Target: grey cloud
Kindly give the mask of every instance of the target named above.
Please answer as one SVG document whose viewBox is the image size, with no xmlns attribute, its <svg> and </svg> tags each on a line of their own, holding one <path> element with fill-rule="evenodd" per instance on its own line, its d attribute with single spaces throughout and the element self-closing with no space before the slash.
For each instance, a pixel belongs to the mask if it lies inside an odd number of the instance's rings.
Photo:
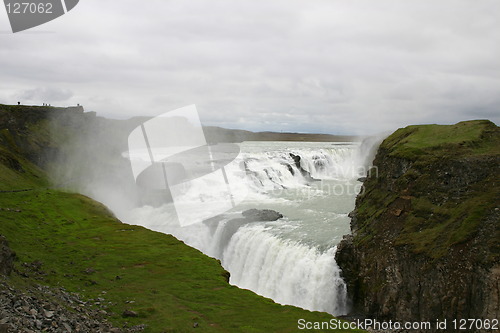
<svg viewBox="0 0 500 333">
<path fill-rule="evenodd" d="M 20 100 L 31 102 L 45 103 L 52 102 L 62 102 L 66 101 L 72 97 L 73 93 L 68 89 L 58 88 L 43 87 L 39 88 L 25 90 L 18 93 L 16 95 Z"/>
<path fill-rule="evenodd" d="M 49 34 L 0 34 L 0 102 L 31 87 L 59 87 L 75 93 L 64 102 L 80 103 L 104 116 L 123 118 L 138 115 L 153 115 L 196 102 L 205 124 L 256 130 L 275 130 L 337 132 L 362 134 L 390 130 L 413 123 L 451 122 L 469 118 L 489 118 L 498 122 L 494 108 L 500 85 L 500 35 L 495 32 L 500 30 L 500 3 L 495 0 L 445 0 L 441 1 L 419 0 L 398 1 L 282 0 L 267 1 L 193 0 L 150 1 L 147 6 L 139 6 L 133 1 L 92 0 L 86 0 L 65 16 L 37 29 L 55 31 Z"/>
</svg>

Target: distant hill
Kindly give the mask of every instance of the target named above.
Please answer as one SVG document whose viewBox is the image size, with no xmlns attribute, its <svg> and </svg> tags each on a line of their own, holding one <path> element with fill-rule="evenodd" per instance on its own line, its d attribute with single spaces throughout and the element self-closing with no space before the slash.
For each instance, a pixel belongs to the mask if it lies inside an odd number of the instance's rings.
<svg viewBox="0 0 500 333">
<path fill-rule="evenodd" d="M 236 143 L 246 141 L 287 141 L 310 142 L 350 142 L 360 140 L 359 136 L 305 133 L 277 132 L 264 131 L 262 132 L 255 132 L 238 129 L 229 129 L 216 126 L 203 126 L 203 128 L 206 140 L 210 143 L 225 142 L 231 142 Z M 134 117 L 124 121 L 132 125 L 138 126 L 142 123 L 152 118 L 153 117 Z"/>
<path fill-rule="evenodd" d="M 204 126 L 203 128 L 208 142 L 232 142 L 255 141 L 290 141 L 313 142 L 347 142 L 359 140 L 359 137 L 353 136 L 344 136 L 325 134 L 296 133 L 282 132 L 253 132 L 244 130 L 232 129 L 228 129 L 212 126 Z"/>
</svg>

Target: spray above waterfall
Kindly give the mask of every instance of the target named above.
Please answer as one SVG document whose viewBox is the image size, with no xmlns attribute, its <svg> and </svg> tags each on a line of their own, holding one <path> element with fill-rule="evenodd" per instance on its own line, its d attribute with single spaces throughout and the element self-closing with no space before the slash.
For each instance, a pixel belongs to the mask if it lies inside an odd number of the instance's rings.
<svg viewBox="0 0 500 333">
<path fill-rule="evenodd" d="M 123 156 L 129 158 L 141 201 L 137 207 L 119 215 L 124 222 L 141 225 L 153 230 L 171 234 L 207 254 L 221 260 L 222 265 L 231 273 L 230 283 L 271 298 L 277 302 L 340 315 L 348 312 L 346 287 L 334 258 L 336 247 L 343 235 L 349 233 L 349 213 L 354 207 L 354 199 L 363 186 L 359 179 L 368 173 L 366 150 L 369 144 L 356 142 L 254 142 L 207 144 L 195 106 L 189 106 L 162 115 L 142 123 L 131 132 L 128 142 L 129 149 Z"/>
<path fill-rule="evenodd" d="M 233 139 L 242 133 L 224 137 L 224 133 L 235 133 L 224 129 L 215 134 L 203 127 L 193 105 L 153 118 L 135 118 L 124 121 L 110 121 L 94 118 L 85 124 L 85 130 L 67 142 L 52 174 L 56 183 L 60 183 L 104 203 L 125 223 L 140 225 L 155 231 L 171 234 L 208 255 L 218 259 L 231 274 L 230 283 L 253 291 L 282 303 L 339 315 L 347 312 L 346 290 L 333 254 L 342 237 L 350 232 L 348 214 L 354 207 L 355 197 L 362 187 L 360 178 L 366 176 L 371 158 L 366 158 L 374 141 L 344 142 L 239 141 Z M 192 131 L 192 137 L 183 137 Z M 178 191 L 171 191 L 174 186 Z"/>
<path fill-rule="evenodd" d="M 207 145 L 195 105 L 192 105 L 162 114 L 143 123 L 132 131 L 128 139 L 129 150 L 126 155 L 130 160 L 134 177 L 141 192 L 141 198 L 145 204 L 161 205 L 172 202 L 178 222 L 183 226 L 199 222 L 235 207 L 244 197 L 244 187 L 238 186 L 241 177 L 237 178 L 237 172 L 226 173 L 226 166 L 235 159 L 239 152 L 239 146 L 229 143 L 214 145 Z M 223 189 L 222 191 L 210 191 L 214 188 Z"/>
<path fill-rule="evenodd" d="M 159 115 L 141 124 L 131 132 L 128 138 L 128 151 L 124 154 L 130 161 L 133 175 L 143 204 L 150 204 L 156 206 L 172 203 L 176 217 L 181 226 L 197 223 L 235 208 L 237 204 L 244 200 L 252 184 L 255 191 L 301 189 L 313 182 L 328 179 L 355 179 L 366 174 L 359 149 L 353 149 L 354 143 L 331 143 L 331 146 L 303 148 L 299 151 L 293 148 L 239 155 L 240 147 L 233 143 L 207 144 L 195 105 L 191 105 Z M 338 193 L 339 188 L 334 188 L 334 193 Z"/>
</svg>

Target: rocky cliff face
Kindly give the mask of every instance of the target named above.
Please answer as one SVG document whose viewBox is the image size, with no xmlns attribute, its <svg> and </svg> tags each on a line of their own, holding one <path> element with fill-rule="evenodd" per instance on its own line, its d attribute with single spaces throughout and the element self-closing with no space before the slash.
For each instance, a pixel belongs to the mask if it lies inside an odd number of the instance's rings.
<svg viewBox="0 0 500 333">
<path fill-rule="evenodd" d="M 475 318 L 492 319 L 500 317 L 500 269 L 499 260 L 500 226 L 500 194 L 499 190 L 500 152 L 500 132 L 498 127 L 489 121 L 471 121 L 448 126 L 427 125 L 413 126 L 398 130 L 382 143 L 374 161 L 374 168 L 364 183 L 362 193 L 358 196 L 355 209 L 351 214 L 352 235 L 346 236 L 338 248 L 336 259 L 343 272 L 353 304 L 353 311 L 375 318 L 403 321 L 432 321 L 446 319 Z"/>
<path fill-rule="evenodd" d="M 10 247 L 9 247 L 7 239 L 4 236 L 0 235 L 0 276 L 3 275 L 10 275 L 11 272 L 13 268 L 13 262 L 15 257 L 15 253 L 11 251 Z"/>
</svg>

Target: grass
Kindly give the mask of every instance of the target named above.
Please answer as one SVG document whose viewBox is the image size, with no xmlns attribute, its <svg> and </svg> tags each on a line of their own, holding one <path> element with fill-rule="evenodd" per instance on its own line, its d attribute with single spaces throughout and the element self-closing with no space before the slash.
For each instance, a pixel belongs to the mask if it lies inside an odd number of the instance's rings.
<svg viewBox="0 0 500 333">
<path fill-rule="evenodd" d="M 398 246 L 407 246 L 412 252 L 425 255 L 433 259 L 438 259 L 447 255 L 451 248 L 468 242 L 474 239 L 485 225 L 487 217 L 497 208 L 500 196 L 498 186 L 498 158 L 500 154 L 500 132 L 495 124 L 484 120 L 478 120 L 458 123 L 454 125 L 426 125 L 410 126 L 396 131 L 382 143 L 378 162 L 379 177 L 370 177 L 365 184 L 366 192 L 358 198 L 357 211 L 360 234 L 355 240 L 358 244 L 371 245 L 367 244 L 389 229 L 395 235 L 394 244 Z M 491 263 L 499 258 L 500 233 L 498 227 L 494 227 L 487 243 L 483 245 L 491 255 L 482 261 Z M 391 209 L 401 209 L 403 213 L 399 219 L 391 214 Z M 398 202 L 399 198 L 409 201 L 409 208 Z M 399 177 L 393 178 L 396 172 L 402 173 Z M 448 180 L 457 183 L 448 185 Z"/>
<path fill-rule="evenodd" d="M 147 325 L 145 332 L 192 332 L 194 322 L 199 323 L 198 332 L 296 332 L 299 318 L 312 322 L 322 322 L 332 320 L 332 316 L 326 313 L 308 311 L 296 307 L 279 305 L 250 291 L 237 288 L 228 284 L 227 273 L 217 260 L 208 257 L 171 236 L 140 227 L 121 223 L 102 205 L 80 194 L 50 189 L 46 174 L 26 158 L 32 152 L 42 151 L 48 145 L 55 145 L 54 140 L 46 139 L 47 124 L 43 117 L 34 122 L 31 108 L 0 106 L 0 125 L 7 117 L 18 117 L 18 123 L 26 123 L 15 130 L 0 129 L 0 192 L 0 230 L 0 234 L 5 235 L 9 241 L 10 247 L 17 253 L 16 271 L 9 278 L 9 284 L 21 289 L 37 284 L 63 287 L 89 300 L 103 297 L 106 310 L 113 315 L 109 318 L 116 326 L 143 324 Z M 28 270 L 23 263 L 42 262 L 41 272 Z M 121 315 L 125 309 L 139 313 L 137 318 L 123 318 Z M 28 191 L 12 192 L 21 189 L 32 189 Z M 340 329 L 336 332 L 353 332 Z"/>
<path fill-rule="evenodd" d="M 18 155 L 10 152 L 0 146 L 0 191 L 12 190 L 31 189 L 29 188 L 48 186 L 48 182 L 42 170 Z"/>
<path fill-rule="evenodd" d="M 466 156 L 499 153 L 500 153 L 500 146 L 495 140 L 491 140 L 492 136 L 497 135 L 497 126 L 488 120 L 475 120 L 471 121 L 460 122 L 454 125 L 415 125 L 399 129 L 383 142 L 381 147 L 389 150 L 392 156 L 400 157 L 412 160 L 422 159 L 424 156 L 428 157 L 441 158 L 452 154 L 455 156 L 468 155 Z"/>
<path fill-rule="evenodd" d="M 289 306 L 282 306 L 246 290 L 242 290 L 226 283 L 226 273 L 217 261 L 187 246 L 172 236 L 150 231 L 144 228 L 120 223 L 101 205 L 82 195 L 51 190 L 39 190 L 27 192 L 0 193 L 0 233 L 6 236 L 19 259 L 16 267 L 23 272 L 22 262 L 40 261 L 46 275 L 32 276 L 31 280 L 14 274 L 11 282 L 20 285 L 32 282 L 54 286 L 63 286 L 88 298 L 104 297 L 113 315 L 111 320 L 118 325 L 147 323 L 147 332 L 191 332 L 194 322 L 198 322 L 204 332 L 296 332 L 297 320 L 301 318 L 311 321 L 328 321 L 333 317 L 325 313 L 312 312 Z M 140 317 L 123 319 L 120 314 L 126 309 L 136 311 Z"/>
<path fill-rule="evenodd" d="M 416 198 L 412 200 L 412 210 L 405 221 L 403 232 L 396 242 L 397 245 L 410 245 L 414 252 L 427 254 L 430 258 L 439 258 L 447 254 L 447 253 L 452 246 L 466 242 L 475 236 L 481 226 L 481 221 L 485 216 L 486 212 L 495 209 L 497 203 L 494 198 L 494 191 L 482 191 L 474 193 L 475 195 L 459 203 L 453 202 L 440 206 L 434 205 L 427 200 L 420 198 Z"/>
</svg>

